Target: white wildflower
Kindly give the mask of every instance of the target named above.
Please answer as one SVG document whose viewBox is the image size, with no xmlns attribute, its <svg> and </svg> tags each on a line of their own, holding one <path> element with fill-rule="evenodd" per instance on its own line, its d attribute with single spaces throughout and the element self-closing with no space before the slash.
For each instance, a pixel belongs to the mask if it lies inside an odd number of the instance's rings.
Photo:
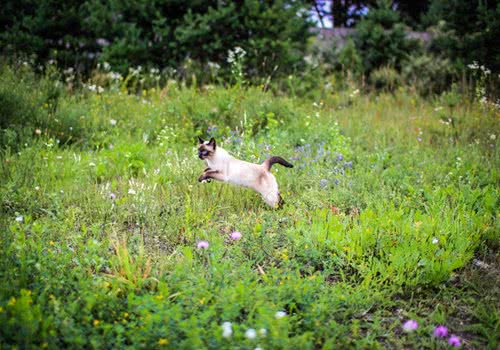
<svg viewBox="0 0 500 350">
<path fill-rule="evenodd" d="M 117 121 L 114 119 L 110 119 L 110 123 L 113 127 L 114 126 L 117 124 Z"/>
<path fill-rule="evenodd" d="M 288 315 L 287 314 L 285 311 L 277 311 L 275 315 L 276 320 L 277 319 L 280 319 Z"/>
<path fill-rule="evenodd" d="M 136 191 L 135 190 L 131 188 L 131 189 L 128 190 L 128 194 L 130 194 L 135 195 L 136 193 Z"/>
<path fill-rule="evenodd" d="M 248 339 L 252 340 L 256 338 L 257 337 L 257 333 L 254 328 L 249 328 L 245 333 L 245 337 Z"/>
<path fill-rule="evenodd" d="M 223 331 L 222 336 L 225 338 L 227 338 L 231 337 L 232 333 L 233 333 L 232 328 L 232 324 L 229 322 L 224 322 L 222 325 Z"/>
<path fill-rule="evenodd" d="M 439 242 L 439 241 L 435 236 L 432 240 L 432 244 L 438 244 Z"/>
<path fill-rule="evenodd" d="M 18 222 L 23 222 L 24 219 L 22 215 L 18 215 L 20 216 L 16 216 L 15 220 Z"/>
</svg>

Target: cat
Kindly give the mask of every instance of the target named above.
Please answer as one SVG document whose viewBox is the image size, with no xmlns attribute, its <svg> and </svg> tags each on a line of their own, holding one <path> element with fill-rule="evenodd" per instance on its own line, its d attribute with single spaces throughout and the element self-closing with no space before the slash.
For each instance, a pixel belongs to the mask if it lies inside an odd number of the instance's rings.
<svg viewBox="0 0 500 350">
<path fill-rule="evenodd" d="M 277 156 L 270 157 L 261 164 L 256 164 L 237 159 L 233 157 L 224 149 L 216 145 L 216 140 L 212 137 L 209 141 L 205 141 L 200 137 L 198 137 L 199 142 L 198 149 L 198 157 L 206 162 L 207 166 L 203 173 L 198 179 L 199 182 L 208 182 L 212 179 L 237 185 L 250 188 L 261 194 L 265 202 L 270 206 L 274 208 L 283 206 L 284 202 L 279 192 L 277 182 L 275 177 L 270 171 L 273 164 L 279 164 L 292 169 L 294 166 L 282 158 Z"/>
</svg>

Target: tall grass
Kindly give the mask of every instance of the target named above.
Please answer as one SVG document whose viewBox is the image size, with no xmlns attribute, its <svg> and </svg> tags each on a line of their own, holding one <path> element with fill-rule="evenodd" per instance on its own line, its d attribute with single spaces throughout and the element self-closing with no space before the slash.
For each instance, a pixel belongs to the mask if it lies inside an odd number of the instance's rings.
<svg viewBox="0 0 500 350">
<path fill-rule="evenodd" d="M 68 92 L 63 85 L 56 105 L 49 111 L 34 89 L 42 84 L 38 79 L 21 80 L 3 70 L 0 91 L 18 94 L 30 109 L 26 117 L 31 129 L 21 144 L 11 143 L 2 151 L 0 193 L 2 213 L 0 220 L 0 340 L 3 347 L 36 348 L 257 348 L 446 348 L 446 342 L 432 338 L 432 327 L 443 322 L 463 338 L 467 347 L 496 347 L 498 330 L 498 271 L 491 252 L 498 249 L 498 112 L 493 107 L 472 103 L 457 93 L 423 99 L 402 88 L 392 94 L 366 95 L 345 91 L 326 92 L 321 100 L 278 97 L 254 87 L 208 87 L 204 89 L 185 88 L 174 82 L 128 95 L 125 85 L 108 86 L 102 91 Z M 272 155 L 280 155 L 294 162 L 294 169 L 274 168 L 286 203 L 282 210 L 270 210 L 256 193 L 219 183 L 199 184 L 196 180 L 204 166 L 195 155 L 196 135 L 215 136 L 221 146 L 241 158 L 257 163 Z M 408 318 L 418 319 L 421 326 L 414 334 L 402 334 L 401 323 Z M 232 322 L 232 336 L 225 339 L 221 325 L 224 321 Z M 257 339 L 245 338 L 247 328 L 257 329 Z M 243 233 L 240 241 L 229 238 L 232 230 Z M 208 249 L 196 248 L 199 240 L 209 241 Z M 25 87 L 22 93 L 12 88 L 15 84 Z M 285 311 L 286 317 L 276 317 L 278 311 Z"/>
</svg>

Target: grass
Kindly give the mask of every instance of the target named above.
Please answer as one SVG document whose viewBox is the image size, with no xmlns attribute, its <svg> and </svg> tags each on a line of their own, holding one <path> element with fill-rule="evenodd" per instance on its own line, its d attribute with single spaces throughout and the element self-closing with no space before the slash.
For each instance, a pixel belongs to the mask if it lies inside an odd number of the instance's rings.
<svg viewBox="0 0 500 350">
<path fill-rule="evenodd" d="M 498 208 L 498 112 L 456 96 L 452 104 L 448 95 L 425 100 L 403 89 L 394 94 L 358 95 L 343 91 L 323 95 L 322 101 L 271 95 L 256 88 L 186 88 L 175 82 L 130 95 L 123 85 L 110 85 L 102 92 L 68 92 L 62 87 L 48 98 L 38 89 L 33 99 L 25 92 L 48 83 L 29 76 L 22 79 L 4 70 L 1 82 L 5 96 L 20 91 L 16 98 L 23 103 L 23 115 L 35 116 L 20 131 L 8 130 L 3 140 L 24 140 L 9 144 L 2 152 L 0 190 L 2 216 L 0 220 L 0 348 L 90 348 L 255 349 L 407 348 L 448 349 L 447 341 L 431 337 L 434 326 L 444 324 L 462 339 L 464 348 L 497 348 L 499 331 Z M 195 135 L 210 135 L 239 158 L 256 162 L 277 154 L 293 161 L 295 169 L 274 167 L 286 204 L 282 210 L 270 210 L 255 192 L 218 183 L 199 184 L 196 180 L 204 166 L 195 154 Z M 408 319 L 416 319 L 420 326 L 414 333 L 403 333 L 401 324 Z M 232 337 L 223 338 L 222 322 L 232 322 Z M 258 330 L 255 340 L 244 337 L 249 327 Z M 233 242 L 229 236 L 235 230 L 242 232 L 242 239 Z M 209 249 L 197 249 L 198 240 L 209 241 Z M 277 311 L 287 312 L 284 318 L 276 318 Z"/>
</svg>

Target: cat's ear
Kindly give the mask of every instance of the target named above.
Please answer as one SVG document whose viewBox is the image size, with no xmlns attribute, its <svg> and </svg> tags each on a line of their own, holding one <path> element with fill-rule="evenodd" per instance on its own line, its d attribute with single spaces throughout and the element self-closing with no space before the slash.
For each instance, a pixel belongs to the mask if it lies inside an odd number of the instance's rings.
<svg viewBox="0 0 500 350">
<path fill-rule="evenodd" d="M 204 140 L 199 136 L 198 135 L 198 140 L 200 144 L 203 144 L 204 142 Z"/>
<path fill-rule="evenodd" d="M 216 142 L 214 138 L 212 137 L 209 142 L 208 144 L 210 147 L 211 145 L 214 150 L 215 150 L 216 146 Z"/>
</svg>

